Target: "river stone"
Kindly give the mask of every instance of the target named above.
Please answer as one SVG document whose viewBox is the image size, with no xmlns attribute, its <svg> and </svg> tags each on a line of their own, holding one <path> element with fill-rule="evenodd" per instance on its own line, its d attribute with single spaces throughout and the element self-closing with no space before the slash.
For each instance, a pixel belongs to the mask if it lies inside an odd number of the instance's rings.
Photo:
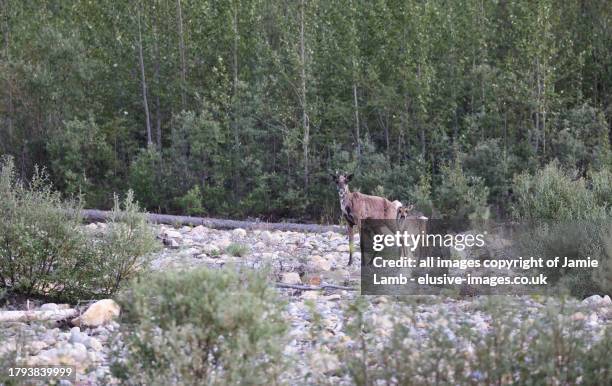
<svg viewBox="0 0 612 386">
<path fill-rule="evenodd" d="M 312 255 L 308 264 L 310 267 L 317 271 L 327 271 L 331 270 L 331 264 L 329 260 L 325 259 L 322 256 L 316 255 L 313 256 Z"/>
<path fill-rule="evenodd" d="M 239 228 L 237 228 L 232 231 L 233 236 L 240 238 L 242 238 L 246 237 L 247 233 L 245 229 Z"/>
<path fill-rule="evenodd" d="M 91 305 L 84 314 L 77 318 L 73 319 L 73 325 L 78 326 L 97 327 L 111 322 L 115 318 L 119 316 L 120 308 L 118 304 L 113 299 L 103 299 Z"/>
<path fill-rule="evenodd" d="M 299 274 L 295 272 L 285 272 L 284 274 L 283 272 L 281 279 L 282 283 L 293 285 L 300 284 L 302 283 Z"/>
</svg>

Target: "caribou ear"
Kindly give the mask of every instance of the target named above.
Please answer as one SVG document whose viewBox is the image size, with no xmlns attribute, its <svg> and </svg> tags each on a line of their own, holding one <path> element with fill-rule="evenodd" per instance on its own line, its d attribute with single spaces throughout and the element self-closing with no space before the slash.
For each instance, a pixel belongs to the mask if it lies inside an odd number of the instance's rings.
<svg viewBox="0 0 612 386">
<path fill-rule="evenodd" d="M 411 204 L 407 206 L 407 211 L 412 211 L 414 209 L 414 205 L 412 204 Z"/>
<path fill-rule="evenodd" d="M 353 176 L 352 172 L 351 174 L 347 175 L 346 177 L 346 181 L 349 182 L 352 180 Z"/>
</svg>

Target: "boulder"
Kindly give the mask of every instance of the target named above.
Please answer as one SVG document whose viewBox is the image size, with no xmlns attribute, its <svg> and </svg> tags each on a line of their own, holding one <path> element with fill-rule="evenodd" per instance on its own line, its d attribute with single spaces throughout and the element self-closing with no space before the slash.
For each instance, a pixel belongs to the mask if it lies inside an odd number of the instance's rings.
<svg viewBox="0 0 612 386">
<path fill-rule="evenodd" d="M 109 323 L 119 316 L 120 312 L 120 307 L 113 299 L 103 299 L 93 304 L 79 317 L 72 320 L 72 324 L 75 326 L 97 327 Z"/>
<path fill-rule="evenodd" d="M 317 373 L 322 374 L 332 374 L 337 372 L 340 368 L 340 362 L 337 356 L 333 354 L 329 353 L 321 352 L 317 352 L 313 354 L 311 362 L 312 370 Z"/>
<path fill-rule="evenodd" d="M 281 282 L 285 284 L 294 285 L 301 284 L 302 282 L 300 277 L 298 273 L 294 272 L 286 272 L 282 274 L 281 278 Z"/>
<path fill-rule="evenodd" d="M 233 236 L 238 238 L 242 238 L 246 237 L 247 233 L 245 229 L 239 228 L 237 228 L 233 230 L 232 233 Z"/>
<path fill-rule="evenodd" d="M 314 255 L 313 257 L 312 255 L 308 264 L 313 270 L 318 271 L 330 271 L 331 269 L 331 265 L 330 261 L 318 255 Z"/>
</svg>

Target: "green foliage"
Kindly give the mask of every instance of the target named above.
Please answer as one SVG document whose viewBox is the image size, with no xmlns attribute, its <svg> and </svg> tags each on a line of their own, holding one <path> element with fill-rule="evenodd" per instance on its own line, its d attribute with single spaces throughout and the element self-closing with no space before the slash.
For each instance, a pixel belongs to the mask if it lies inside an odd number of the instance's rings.
<svg viewBox="0 0 612 386">
<path fill-rule="evenodd" d="M 423 315 L 415 304 L 393 310 L 389 307 L 374 314 L 368 313 L 365 306 L 352 306 L 346 311 L 347 323 L 353 327 L 347 330 L 356 345 L 343 353 L 353 382 L 359 385 L 378 384 L 569 384 L 582 383 L 596 385 L 612 382 L 609 359 L 603 353 L 612 346 L 612 330 L 604 325 L 595 337 L 586 326 L 585 310 L 570 301 L 550 300 L 536 316 L 529 316 L 522 300 L 487 298 L 479 310 L 492 316 L 486 331 L 470 322 L 458 322 L 441 305 L 440 312 Z M 384 318 L 388 321 L 382 330 L 376 327 L 376 322 Z"/>
<path fill-rule="evenodd" d="M 245 245 L 236 243 L 232 243 L 226 248 L 226 252 L 230 255 L 236 257 L 243 257 L 247 255 L 250 251 L 249 247 Z"/>
<path fill-rule="evenodd" d="M 605 186 L 606 180 L 609 176 L 609 172 L 596 173 L 595 178 L 596 194 L 587 188 L 585 180 L 581 178 L 574 180 L 554 162 L 549 164 L 543 169 L 532 175 L 525 173 L 515 176 L 513 184 L 514 203 L 512 207 L 514 218 L 537 221 L 544 220 L 572 221 L 578 219 L 601 219 L 607 216 L 606 206 L 610 205 L 610 196 L 605 197 L 606 191 L 610 188 Z"/>
<path fill-rule="evenodd" d="M 281 304 L 263 275 L 257 273 L 222 270 L 197 269 L 188 272 L 156 273 L 141 281 L 134 282 L 129 292 L 125 293 L 121 301 L 124 312 L 123 352 L 115 356 L 112 372 L 126 384 L 142 384 L 159 385 L 180 383 L 189 385 L 202 384 L 276 384 L 283 367 L 281 353 L 286 326 L 281 314 Z M 125 355 L 125 360 L 121 360 L 119 355 Z"/>
<path fill-rule="evenodd" d="M 559 121 L 559 132 L 552 140 L 552 144 L 554 151 L 554 156 L 560 161 L 562 165 L 570 169 L 580 167 L 585 169 L 592 168 L 598 170 L 610 165 L 611 158 L 610 143 L 608 137 L 608 126 L 603 113 L 597 109 L 587 105 L 582 105 L 567 111 Z"/>
<path fill-rule="evenodd" d="M 130 185 L 134 192 L 135 196 L 139 202 L 147 208 L 159 208 L 164 200 L 163 180 L 162 179 L 162 160 L 160 152 L 153 148 L 142 149 L 132 162 L 130 166 L 129 179 Z"/>
<path fill-rule="evenodd" d="M 482 178 L 485 184 L 489 189 L 490 197 L 499 201 L 504 199 L 511 181 L 511 173 L 510 166 L 511 162 L 508 158 L 507 152 L 499 145 L 499 139 L 490 139 L 479 143 L 475 148 L 468 152 L 461 155 L 461 165 L 466 174 Z"/>
<path fill-rule="evenodd" d="M 87 234 L 81 224 L 80 202 L 63 201 L 58 193 L 53 191 L 45 173 L 37 171 L 29 183 L 16 179 L 12 159 L 5 159 L 0 165 L 0 193 L 3 199 L 0 203 L 0 212 L 3 220 L 0 226 L 0 259 L 4 262 L 0 267 L 0 287 L 27 295 L 44 295 L 70 301 L 112 294 L 124 280 L 129 279 L 137 273 L 137 265 L 141 256 L 153 250 L 156 243 L 149 227 L 145 224 L 143 215 L 139 213 L 130 193 L 124 202 L 123 211 L 119 213 L 119 206 L 117 201 L 113 218 L 107 226 L 108 232 L 96 236 Z"/>
<path fill-rule="evenodd" d="M 488 202 L 502 215 L 508 212 L 508 188 L 515 172 L 531 172 L 556 158 L 564 169 L 586 172 L 611 170 L 610 144 L 612 57 L 609 21 L 612 12 L 606 1 L 528 2 L 412 0 L 390 5 L 385 1 L 347 3 L 343 1 L 275 2 L 256 0 L 245 2 L 187 1 L 149 6 L 142 2 L 98 2 L 74 0 L 70 7 L 6 0 L 1 7 L 3 42 L 0 66 L 1 153 L 17 158 L 20 175 L 32 175 L 35 164 L 48 166 L 54 183 L 62 192 L 83 194 L 88 207 L 112 208 L 112 192 L 133 189 L 136 198 L 147 210 L 179 214 L 192 207 L 177 199 L 191 197 L 190 190 L 199 185 L 203 212 L 213 216 L 287 218 L 337 222 L 341 215 L 333 187 L 325 176 L 329 170 L 355 171 L 354 188 L 366 193 L 383 192 L 390 200 L 419 201 L 415 189 L 424 175 L 429 175 L 435 204 L 445 165 L 458 160 L 466 177 L 480 177 L 489 191 Z M 182 22 L 177 19 L 177 4 L 181 8 Z"/>
<path fill-rule="evenodd" d="M 142 212 L 137 202 L 134 201 L 133 191 L 129 191 L 122 202 L 116 194 L 114 198 L 114 206 L 104 232 L 94 244 L 97 255 L 101 257 L 100 276 L 100 284 L 105 294 L 114 294 L 124 282 L 129 281 L 146 268 L 148 263 L 147 255 L 159 249 L 161 245 L 157 242 L 154 230 L 147 223 L 146 214 Z"/>
<path fill-rule="evenodd" d="M 457 162 L 452 165 L 443 165 L 441 172 L 441 183 L 436 192 L 436 207 L 442 214 L 443 218 L 453 221 L 461 221 L 484 219 L 489 218 L 489 210 L 487 205 L 488 189 L 485 185 L 483 179 L 479 177 L 469 177 L 465 175 L 461 167 Z"/>
<path fill-rule="evenodd" d="M 50 168 L 56 181 L 60 182 L 57 187 L 70 194 L 83 194 L 89 205 L 96 207 L 105 205 L 105 197 L 114 185 L 112 170 L 116 167 L 113 151 L 91 116 L 87 121 L 75 120 L 66 122 L 64 128 L 51 138 L 47 145 L 47 150 L 52 160 Z"/>
<path fill-rule="evenodd" d="M 177 204 L 180 209 L 181 207 L 182 213 L 189 215 L 200 215 L 204 213 L 204 209 L 202 205 L 202 194 L 199 185 L 196 185 L 188 191 L 185 195 L 177 199 Z"/>
<path fill-rule="evenodd" d="M 561 256 L 560 266 L 566 257 L 570 260 L 582 260 L 589 257 L 598 261 L 599 268 L 577 268 L 545 267 L 537 269 L 546 275 L 550 284 L 559 284 L 552 290 L 560 292 L 568 292 L 573 296 L 581 298 L 596 294 L 612 294 L 612 279 L 609 275 L 612 258 L 612 251 L 608 248 L 612 241 L 612 234 L 608 221 L 577 220 L 557 222 L 541 222 L 529 224 L 526 228 L 524 234 L 519 235 L 519 255 L 541 257 L 546 260 Z"/>
<path fill-rule="evenodd" d="M 603 275 L 609 267 L 612 256 L 607 246 L 612 238 L 607 225 L 611 216 L 609 188 L 607 181 L 610 177 L 609 171 L 596 172 L 591 175 L 592 189 L 587 188 L 588 181 L 582 178 L 573 179 L 554 162 L 532 175 L 524 173 L 515 177 L 513 184 L 514 199 L 513 212 L 515 218 L 525 221 L 530 226 L 521 241 L 520 249 L 523 254 L 552 258 L 556 256 L 567 257 L 571 259 L 583 259 L 588 256 L 599 261 L 603 268 L 593 273 L 591 269 L 583 269 L 573 268 L 569 270 L 557 269 L 543 269 L 552 282 L 561 282 L 572 295 L 579 297 L 602 293 L 611 293 L 612 289 L 610 279 Z"/>
</svg>

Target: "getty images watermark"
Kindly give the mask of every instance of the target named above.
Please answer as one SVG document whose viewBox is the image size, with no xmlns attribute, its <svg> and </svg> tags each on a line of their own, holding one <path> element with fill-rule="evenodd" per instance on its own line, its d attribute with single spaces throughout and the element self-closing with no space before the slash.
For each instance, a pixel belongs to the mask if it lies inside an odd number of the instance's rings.
<svg viewBox="0 0 612 386">
<path fill-rule="evenodd" d="M 476 224 L 425 219 L 413 219 L 399 223 L 393 220 L 366 220 L 362 225 L 362 294 L 391 294 L 400 295 L 452 293 L 490 294 L 551 293 L 564 276 L 579 275 L 582 280 L 590 280 L 602 266 L 601 258 L 607 258 L 604 252 L 601 256 L 579 255 L 576 246 L 569 241 L 565 247 L 563 242 L 573 235 L 581 242 L 595 244 L 606 236 L 612 229 L 609 224 L 591 222 L 586 229 L 584 224 L 547 223 L 543 222 L 526 224 L 489 222 Z M 555 240 L 558 235 L 562 240 Z"/>
</svg>

